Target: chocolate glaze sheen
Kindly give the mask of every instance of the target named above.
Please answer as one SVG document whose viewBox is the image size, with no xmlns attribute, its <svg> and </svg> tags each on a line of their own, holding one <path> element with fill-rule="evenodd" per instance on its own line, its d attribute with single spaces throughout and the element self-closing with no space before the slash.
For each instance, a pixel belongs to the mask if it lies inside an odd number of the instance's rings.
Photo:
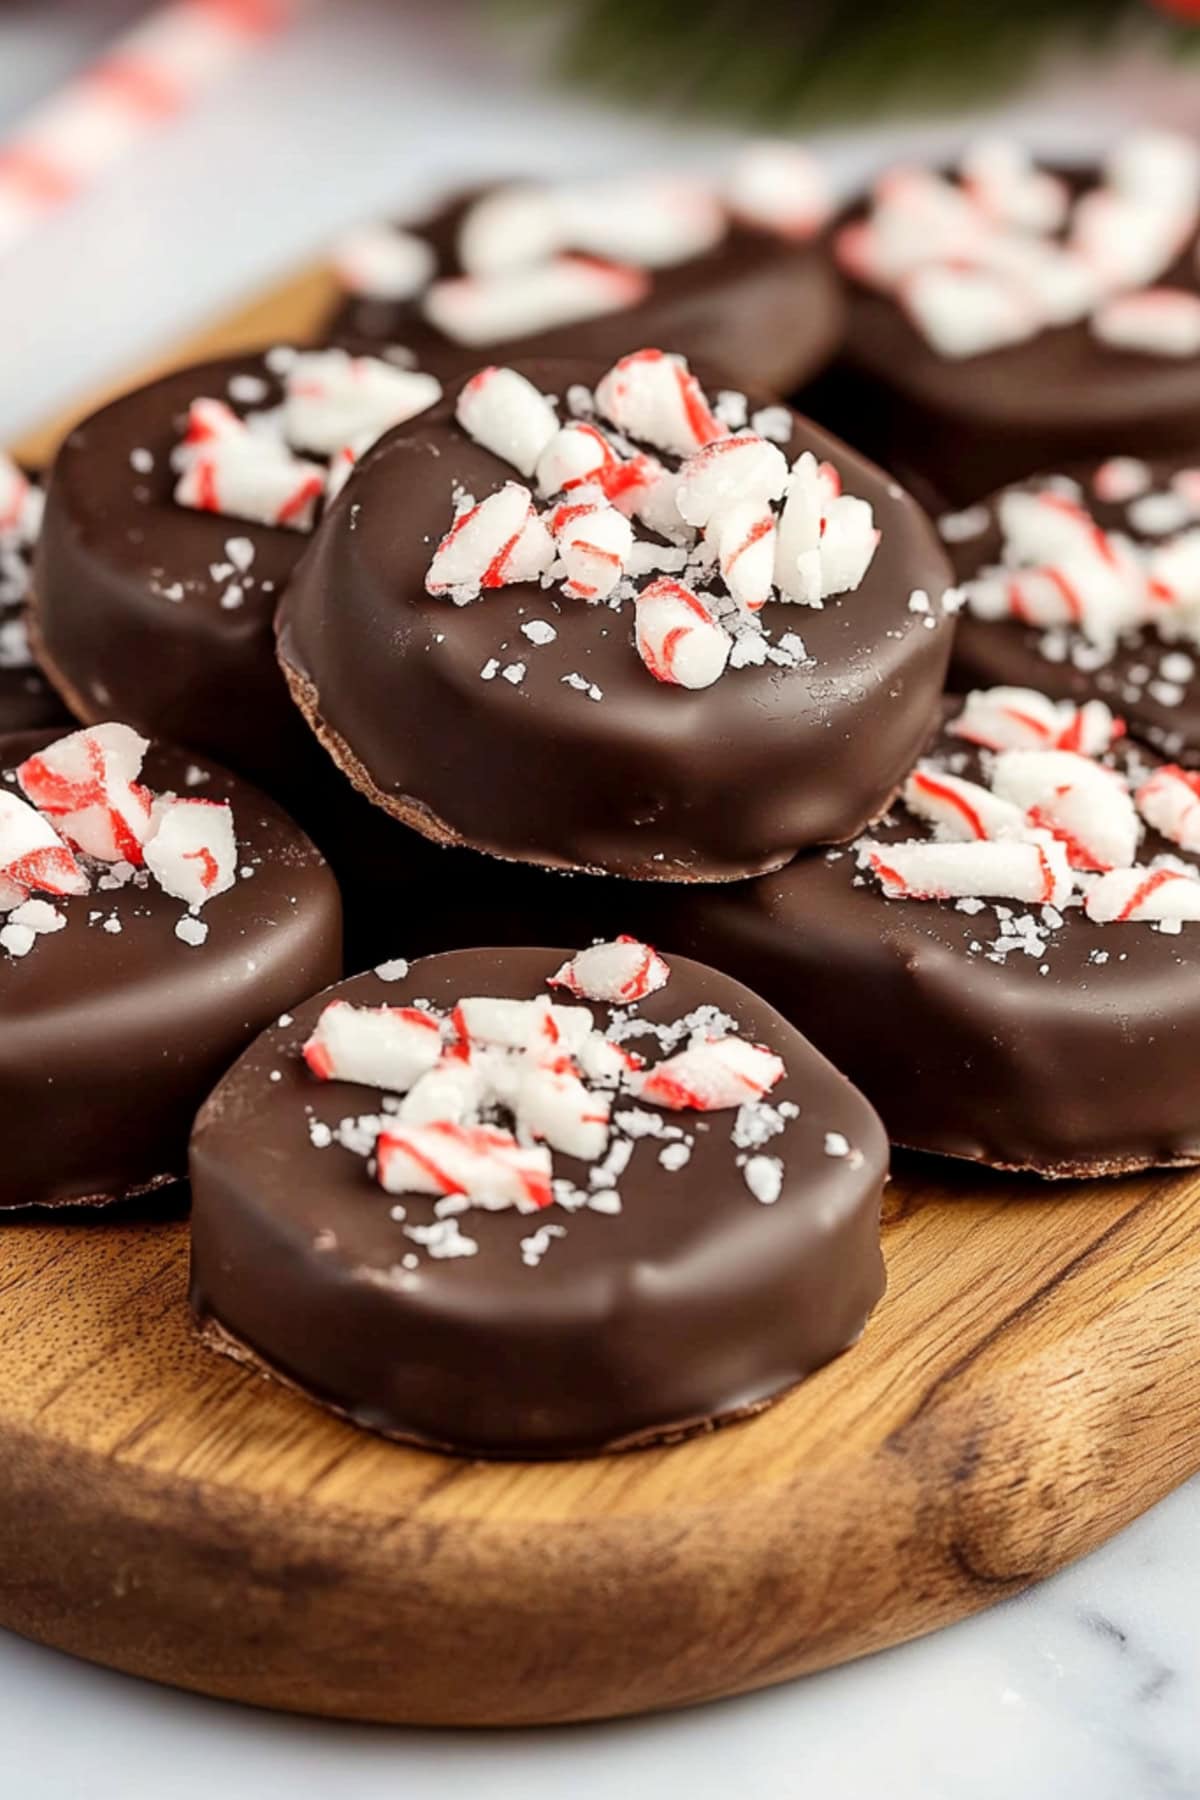
<svg viewBox="0 0 1200 1800">
<path fill-rule="evenodd" d="M 492 345 L 466 346 L 447 338 L 424 319 L 419 299 L 399 303 L 347 295 L 331 320 L 330 331 L 360 347 L 400 343 L 412 350 L 421 366 L 446 375 L 469 372 L 490 360 L 570 355 L 609 362 L 647 343 L 670 344 L 694 361 L 722 370 L 737 385 L 786 393 L 823 367 L 836 348 L 842 333 L 843 301 L 824 236 L 800 243 L 735 222 L 722 242 L 705 254 L 673 267 L 649 271 L 652 287 L 644 303 L 596 319 Z M 463 274 L 456 248 L 459 226 L 481 189 L 451 200 L 425 220 L 403 227 L 426 239 L 436 252 L 438 277 Z"/>
<path fill-rule="evenodd" d="M 999 964 L 978 953 L 1000 934 L 992 907 L 971 915 L 950 902 L 889 901 L 848 851 L 808 855 L 761 881 L 719 890 L 672 890 L 653 922 L 663 951 L 677 948 L 713 961 L 764 994 L 855 1082 L 877 1107 L 895 1144 L 1050 1176 L 1111 1174 L 1146 1166 L 1200 1162 L 1200 1096 L 1194 1075 L 1200 1060 L 1200 936 L 1195 925 L 1169 936 L 1145 924 L 1092 924 L 1079 909 L 1068 910 L 1044 957 L 1012 952 Z M 886 842 L 925 836 L 921 825 L 900 808 L 870 835 Z M 1178 849 L 1148 832 L 1138 860 Z M 935 749 L 964 753 L 962 740 L 946 738 Z M 962 774 L 980 780 L 977 759 L 968 755 Z M 1039 910 L 1011 901 L 1014 914 Z"/>
<path fill-rule="evenodd" d="M 1067 643 L 1069 653 L 1057 661 L 1045 656 L 1041 648 L 1047 633 L 1012 622 L 979 620 L 964 609 L 959 617 L 953 645 L 950 685 L 958 691 L 1001 685 L 1023 686 L 1078 702 L 1098 696 L 1127 721 L 1132 731 L 1171 759 L 1190 767 L 1200 767 L 1200 648 L 1188 642 L 1170 643 L 1148 628 L 1120 642 L 1111 658 L 1097 667 L 1082 667 L 1071 657 L 1082 641 L 1076 633 L 1052 634 Z M 998 495 L 992 495 L 980 516 L 982 529 L 965 540 L 948 545 L 958 583 L 968 581 L 1000 558 L 1001 538 L 997 515 Z M 1138 524 L 1137 505 L 1099 501 L 1092 485 L 1096 464 L 1074 473 L 1084 485 L 1083 503 L 1105 531 L 1120 532 L 1140 542 L 1158 541 Z M 1192 456 L 1150 465 L 1150 492 L 1162 494 L 1177 471 L 1200 465 L 1200 427 Z M 1192 673 L 1178 680 L 1181 655 L 1193 665 Z"/>
<path fill-rule="evenodd" d="M 735 1161 L 732 1112 L 707 1114 L 688 1165 L 673 1174 L 659 1166 L 656 1141 L 643 1138 L 620 1182 L 622 1211 L 466 1212 L 458 1221 L 479 1251 L 461 1259 L 401 1258 L 416 1250 L 358 1156 L 336 1143 L 318 1151 L 309 1140 L 309 1124 L 378 1110 L 378 1092 L 344 1083 L 316 1085 L 298 1055 L 329 995 L 296 1010 L 295 1024 L 264 1033 L 219 1087 L 197 1121 L 192 1147 L 193 1219 L 192 1305 L 210 1343 L 263 1364 L 358 1424 L 424 1446 L 484 1456 L 532 1458 L 585 1454 L 679 1435 L 759 1408 L 854 1342 L 883 1290 L 878 1205 L 888 1159 L 881 1126 L 859 1094 L 769 1007 L 725 976 L 675 958 L 669 984 L 638 1008 L 648 1018 L 671 1022 L 701 1003 L 715 1003 L 739 1019 L 744 1034 L 780 1053 L 788 1067 L 770 1100 L 794 1099 L 801 1112 L 770 1145 L 785 1161 L 785 1187 L 773 1206 L 754 1200 Z M 402 982 L 363 976 L 337 990 L 355 1003 L 401 1005 L 422 997 L 447 1008 L 466 994 L 533 998 L 570 950 L 469 950 L 417 963 Z M 519 1241 L 546 1222 L 565 1226 L 537 1267 L 525 1266 Z M 860 1156 L 830 1157 L 823 1147 L 826 1130 L 841 1131 Z M 407 1223 L 433 1219 L 431 1199 L 405 1196 Z M 556 1154 L 555 1173 L 587 1186 L 585 1166 Z"/>
<path fill-rule="evenodd" d="M 815 667 L 731 669 L 711 688 L 694 692 L 655 681 L 633 644 L 633 610 L 591 606 L 531 583 L 492 590 L 465 607 L 425 594 L 424 582 L 432 551 L 450 524 L 456 483 L 479 499 L 514 477 L 513 469 L 466 436 L 453 420 L 454 393 L 420 419 L 389 434 L 366 457 L 320 528 L 279 609 L 279 652 L 295 696 L 338 762 L 374 801 L 442 842 L 464 842 L 496 856 L 666 881 L 735 879 L 780 865 L 805 845 L 849 837 L 880 811 L 916 757 L 941 690 L 951 633 L 950 621 L 935 604 L 932 628 L 907 606 L 914 588 L 941 598 L 950 570 L 927 519 L 899 488 L 846 447 L 797 416 L 786 455 L 809 448 L 838 465 L 847 490 L 871 501 L 883 540 L 860 588 L 818 608 L 771 602 L 762 614 L 772 633 L 799 632 Z M 546 361 L 517 365 L 544 392 L 561 395 L 576 381 L 595 386 L 602 365 Z M 533 617 L 551 620 L 558 635 L 548 646 L 531 646 L 520 627 Z M 520 685 L 479 673 L 493 659 L 527 665 Z M 595 702 L 566 683 L 568 674 L 582 675 L 604 695 Z"/>
<path fill-rule="evenodd" d="M 19 959 L 0 949 L 0 1137 L 4 1145 L 0 1208 L 97 1204 L 123 1199 L 184 1175 L 188 1134 L 196 1111 L 218 1077 L 265 1024 L 341 971 L 341 919 L 337 884 L 317 852 L 273 802 L 225 772 L 173 748 L 155 744 L 148 753 L 143 778 L 154 792 L 178 791 L 232 803 L 240 866 L 254 871 L 202 909 L 207 941 L 191 947 L 174 934 L 187 908 L 150 882 L 54 902 L 68 922 Z M 0 746 L 0 770 L 8 772 L 58 735 L 44 732 L 5 739 Z M 188 785 L 188 771 L 198 767 L 207 779 Z M 116 933 L 103 928 L 109 917 L 121 922 Z"/>
<path fill-rule="evenodd" d="M 1184 454 L 1195 445 L 1200 404 L 1200 357 L 1179 358 L 1120 350 L 1095 339 L 1087 321 L 1046 330 L 1027 341 L 963 359 L 945 357 L 931 345 L 892 298 L 848 280 L 846 336 L 842 356 L 813 410 L 890 468 L 918 470 L 951 505 L 963 505 L 1038 469 L 1083 461 L 1118 451 L 1147 458 Z M 1176 263 L 1154 284 L 1200 292 L 1194 233 Z M 1059 171 L 1080 191 L 1098 179 L 1098 170 Z M 846 221 L 863 217 L 862 202 L 846 214 Z"/>
</svg>

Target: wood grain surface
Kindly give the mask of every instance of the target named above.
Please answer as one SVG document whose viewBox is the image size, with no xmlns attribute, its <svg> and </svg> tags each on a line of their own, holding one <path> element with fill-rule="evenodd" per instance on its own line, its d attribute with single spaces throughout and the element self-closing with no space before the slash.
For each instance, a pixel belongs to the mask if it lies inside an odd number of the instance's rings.
<svg viewBox="0 0 1200 1800">
<path fill-rule="evenodd" d="M 859 1346 L 761 1418 L 670 1449 L 554 1465 L 479 1465 L 401 1449 L 344 1425 L 277 1384 L 199 1346 L 186 1310 L 187 1223 L 163 1201 L 103 1222 L 8 1222 L 0 1234 L 0 1624 L 96 1661 L 179 1686 L 278 1708 L 373 1720 L 450 1724 L 526 1724 L 639 1712 L 751 1689 L 876 1650 L 962 1617 L 1037 1580 L 1105 1539 L 1199 1467 L 1200 1176 L 1181 1174 L 1045 1186 L 912 1160 L 891 1187 L 885 1240 L 891 1288 Z M 325 275 L 307 274 L 154 366 L 311 331 L 329 290 Z M 46 454 L 64 420 L 17 446 L 26 455 Z"/>
</svg>

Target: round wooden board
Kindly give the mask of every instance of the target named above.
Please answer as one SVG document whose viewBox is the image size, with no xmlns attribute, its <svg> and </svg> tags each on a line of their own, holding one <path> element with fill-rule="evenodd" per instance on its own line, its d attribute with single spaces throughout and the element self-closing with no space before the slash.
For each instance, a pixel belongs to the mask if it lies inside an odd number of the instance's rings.
<svg viewBox="0 0 1200 1800">
<path fill-rule="evenodd" d="M 558 1465 L 477 1465 L 398 1448 L 339 1423 L 284 1387 L 199 1346 L 186 1311 L 187 1232 L 182 1219 L 6 1225 L 0 1244 L 0 1622 L 33 1638 L 153 1679 L 266 1706 L 372 1720 L 457 1725 L 526 1724 L 638 1712 L 744 1691 L 893 1644 L 973 1612 L 1095 1546 L 1200 1465 L 1195 1399 L 1200 1351 L 1200 1180 L 1179 1174 L 1053 1189 L 917 1165 L 892 1186 L 885 1240 L 891 1288 L 859 1346 L 764 1416 L 674 1448 Z"/>
</svg>

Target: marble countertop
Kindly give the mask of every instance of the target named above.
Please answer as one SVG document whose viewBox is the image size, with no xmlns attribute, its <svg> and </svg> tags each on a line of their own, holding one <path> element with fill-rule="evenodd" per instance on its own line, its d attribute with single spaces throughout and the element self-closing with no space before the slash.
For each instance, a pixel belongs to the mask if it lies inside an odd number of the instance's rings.
<svg viewBox="0 0 1200 1800">
<path fill-rule="evenodd" d="M 0 1635 L 0 1795 L 28 1800 L 369 1800 L 481 1793 L 493 1800 L 585 1800 L 622 1791 L 682 1800 L 852 1800 L 882 1791 L 894 1800 L 1186 1800 L 1200 1794 L 1200 1480 L 1179 1491 L 1103 1550 L 1022 1598 L 933 1638 L 799 1684 L 687 1713 L 619 1724 L 500 1735 L 379 1730 L 276 1717 L 154 1688 Z M 648 153 L 702 164 L 721 155 L 723 132 L 687 132 L 532 89 L 522 63 L 499 62 L 462 22 L 430 27 L 430 7 L 339 2 L 314 9 L 266 67 L 248 68 L 90 198 L 46 225 L 0 277 L 0 362 L 0 440 L 137 360 L 307 254 L 346 221 L 484 169 L 631 163 Z M 129 0 L 81 0 L 0 12 L 0 130 L 139 9 Z M 1043 143 L 1067 147 L 1135 115 L 1195 117 L 1195 90 L 1135 67 L 1103 89 L 1075 80 L 1029 97 L 1020 111 Z M 881 152 L 880 134 L 843 134 L 826 145 L 848 183 Z M 925 144 L 960 133 L 952 122 L 914 134 Z"/>
</svg>

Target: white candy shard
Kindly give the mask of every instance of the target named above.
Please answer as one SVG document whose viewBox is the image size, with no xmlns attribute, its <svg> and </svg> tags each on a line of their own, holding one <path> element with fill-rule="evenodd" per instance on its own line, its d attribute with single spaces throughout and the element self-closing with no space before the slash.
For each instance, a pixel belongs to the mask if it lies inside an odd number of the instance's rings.
<svg viewBox="0 0 1200 1800">
<path fill-rule="evenodd" d="M 553 1204 L 550 1151 L 542 1146 L 521 1146 L 511 1134 L 494 1128 L 465 1126 L 446 1121 L 407 1126 L 397 1121 L 379 1134 L 376 1149 L 379 1182 L 386 1192 L 397 1194 L 461 1195 L 473 1205 L 492 1211 L 513 1206 L 525 1213 Z"/>
<path fill-rule="evenodd" d="M 1159 766 L 1138 789 L 1135 798 L 1138 811 L 1149 826 L 1188 852 L 1200 855 L 1200 774 L 1173 764 Z"/>
<path fill-rule="evenodd" d="M 193 509 L 300 531 L 309 531 L 325 489 L 325 470 L 317 465 L 294 456 L 281 439 L 265 429 L 250 430 L 223 402 L 201 399 L 192 402 L 187 433 L 177 453 L 181 470 L 174 492 L 175 503 Z"/>
<path fill-rule="evenodd" d="M 639 1098 L 652 1104 L 674 1110 L 695 1109 L 703 1112 L 739 1107 L 768 1093 L 785 1074 L 785 1063 L 770 1050 L 733 1036 L 698 1042 L 632 1079 L 632 1087 Z"/>
<path fill-rule="evenodd" d="M 489 276 L 543 262 L 562 247 L 559 220 L 551 193 L 546 187 L 516 184 L 499 187 L 479 197 L 469 207 L 461 223 L 458 236 L 458 257 L 463 268 L 470 276 Z"/>
<path fill-rule="evenodd" d="M 560 428 L 552 403 L 525 377 L 511 368 L 489 366 L 477 372 L 462 388 L 455 407 L 456 420 L 473 439 L 517 468 L 523 475 L 532 477 L 542 456 Z"/>
<path fill-rule="evenodd" d="M 39 532 L 43 508 L 43 495 L 9 456 L 0 451 L 0 537 L 26 547 L 32 545 Z"/>
<path fill-rule="evenodd" d="M 998 797 L 981 785 L 933 767 L 919 765 L 906 781 L 903 791 L 903 802 L 911 812 L 932 824 L 936 839 L 946 842 L 996 838 L 1019 835 L 1026 823 L 1022 807 Z"/>
<path fill-rule="evenodd" d="M 597 407 L 618 429 L 637 440 L 667 452 L 685 456 L 728 434 L 728 429 L 711 411 L 700 385 L 688 369 L 686 359 L 648 347 L 621 358 L 598 383 L 595 395 Z"/>
<path fill-rule="evenodd" d="M 777 551 L 777 523 L 771 507 L 749 499 L 721 509 L 704 530 L 706 539 L 716 552 L 721 576 L 732 597 L 746 612 L 757 612 L 772 596 Z"/>
<path fill-rule="evenodd" d="M 888 898 L 935 900 L 959 898 L 1012 898 L 1029 904 L 1064 905 L 1074 885 L 1065 847 L 1046 832 L 1030 832 L 1025 840 L 1008 839 L 942 843 L 926 841 L 888 843 L 864 841 L 857 847 L 859 865 L 876 876 Z"/>
<path fill-rule="evenodd" d="M 606 1094 L 591 1092 L 572 1070 L 534 1066 L 523 1071 L 517 1085 L 514 1108 L 520 1133 L 546 1142 L 552 1149 L 592 1162 L 603 1155 L 609 1136 L 610 1101 Z"/>
<path fill-rule="evenodd" d="M 1195 210 L 1200 203 L 1200 147 L 1193 138 L 1177 133 L 1147 128 L 1125 136 L 1113 145 L 1105 160 L 1106 179 L 1116 191 L 1151 208 L 1182 216 Z"/>
<path fill-rule="evenodd" d="M 590 600 L 605 598 L 622 578 L 633 542 L 633 531 L 628 519 L 604 499 L 562 504 L 550 515 L 549 524 L 566 572 L 565 594 Z"/>
<path fill-rule="evenodd" d="M 1123 193 L 1112 187 L 1099 187 L 1082 196 L 1074 209 L 1068 245 L 1094 270 L 1103 289 L 1113 291 L 1145 287 L 1157 282 L 1175 259 L 1191 231 L 1194 221 L 1193 213 L 1151 203 L 1146 197 Z"/>
<path fill-rule="evenodd" d="M 649 174 L 567 186 L 554 192 L 561 246 L 609 261 L 650 269 L 674 266 L 701 256 L 721 243 L 727 228 L 726 214 L 716 195 L 701 182 L 680 177 Z"/>
<path fill-rule="evenodd" d="M 341 348 L 299 354 L 286 375 L 283 417 L 285 437 L 294 448 L 330 457 L 347 443 L 377 440 L 387 431 L 426 410 L 441 397 L 441 383 L 432 375 L 399 367 L 374 356 L 352 356 Z"/>
<path fill-rule="evenodd" d="M 912 322 L 936 351 L 947 358 L 966 359 L 1030 339 L 1041 329 L 1044 320 L 1030 296 L 1008 278 L 991 270 L 929 263 L 904 276 L 898 296 Z"/>
<path fill-rule="evenodd" d="M 1088 918 L 1097 923 L 1200 920 L 1200 882 L 1193 871 L 1187 873 L 1167 865 L 1114 870 L 1101 876 L 1088 888 L 1085 899 L 1085 910 Z"/>
<path fill-rule="evenodd" d="M 748 432 L 713 441 L 695 454 L 681 467 L 675 500 L 679 514 L 689 524 L 703 529 L 724 509 L 748 501 L 761 507 L 783 495 L 789 479 L 788 463 L 777 446 Z"/>
<path fill-rule="evenodd" d="M 727 200 L 732 211 L 750 224 L 795 241 L 803 241 L 815 235 L 829 219 L 833 202 L 828 180 L 820 164 L 801 146 L 785 142 L 763 141 L 746 146 L 735 160 L 727 189 Z"/>
<path fill-rule="evenodd" d="M 469 997 L 460 1001 L 454 1012 L 454 1024 L 467 1043 L 537 1054 L 551 1060 L 563 1055 L 573 1056 L 592 1031 L 592 1017 L 586 1008 L 552 1005 L 546 997 L 531 1001 L 484 997 Z"/>
<path fill-rule="evenodd" d="M 454 1123 L 466 1123 L 484 1108 L 491 1096 L 491 1078 L 487 1053 L 482 1051 L 463 1055 L 457 1045 L 452 1052 L 443 1055 L 435 1065 L 417 1078 L 401 1102 L 397 1116 L 405 1124 L 423 1125 L 439 1121 Z"/>
<path fill-rule="evenodd" d="M 839 474 L 830 464 L 818 464 L 812 452 L 803 452 L 792 468 L 776 541 L 775 580 L 783 599 L 820 607 L 827 598 L 858 588 L 874 557 L 880 539 L 868 501 L 842 494 Z"/>
<path fill-rule="evenodd" d="M 10 910 L 21 903 L 30 891 L 58 895 L 80 895 L 88 892 L 90 885 L 87 876 L 50 822 L 18 795 L 5 788 L 0 788 L 0 910 Z"/>
<path fill-rule="evenodd" d="M 1092 328 L 1097 338 L 1113 347 L 1164 357 L 1188 358 L 1200 355 L 1200 295 L 1179 289 L 1157 287 L 1118 296 L 1101 306 L 1093 315 Z"/>
<path fill-rule="evenodd" d="M 137 782 L 149 741 L 122 723 L 106 722 L 71 733 L 27 759 L 16 771 L 21 789 L 40 812 L 53 819 L 65 838 L 83 853 L 107 862 L 126 861 L 138 868 L 144 863 L 143 846 L 150 829 L 151 794 Z"/>
<path fill-rule="evenodd" d="M 1071 196 L 1065 181 L 1037 168 L 1028 149 L 1012 140 L 992 137 L 976 141 L 965 149 L 960 165 L 964 186 L 969 195 L 996 222 L 1028 233 L 1049 234 L 1058 231 L 1067 219 Z"/>
<path fill-rule="evenodd" d="M 607 499 L 626 515 L 637 511 L 648 489 L 667 473 L 656 460 L 642 453 L 628 459 L 618 454 L 598 427 L 586 421 L 572 420 L 560 428 L 546 446 L 537 463 L 536 478 L 539 493 L 548 498 L 586 486 L 599 488 Z"/>
<path fill-rule="evenodd" d="M 531 267 L 517 267 L 486 275 L 468 275 L 435 281 L 424 295 L 423 308 L 427 320 L 447 337 L 467 346 L 491 345 L 576 324 L 638 305 L 649 293 L 649 278 L 638 269 L 565 255 Z"/>
<path fill-rule="evenodd" d="M 1072 868 L 1103 871 L 1132 865 L 1135 860 L 1140 830 L 1136 809 L 1121 777 L 1077 752 L 1058 750 L 1010 750 L 998 755 L 992 775 L 993 793 L 1023 809 L 1031 825 L 1049 830 L 1065 846 Z"/>
<path fill-rule="evenodd" d="M 341 285 L 350 293 L 373 300 L 400 302 L 415 296 L 425 288 L 436 272 L 436 257 L 430 243 L 414 234 L 383 222 L 368 222 L 351 229 L 340 238 L 333 248 L 333 265 Z"/>
<path fill-rule="evenodd" d="M 403 1094 L 441 1060 L 441 1030 L 437 1019 L 416 1008 L 364 1007 L 337 999 L 325 1006 L 302 1052 L 307 1066 L 319 1079 L 348 1081 Z"/>
<path fill-rule="evenodd" d="M 550 567 L 555 549 L 549 531 L 536 513 L 528 488 L 510 482 L 481 502 L 460 513 L 435 552 L 426 577 L 426 589 L 431 595 L 446 594 L 471 598 L 483 590 L 537 579 Z"/>
<path fill-rule="evenodd" d="M 669 978 L 669 965 L 652 947 L 631 936 L 623 935 L 612 941 L 598 944 L 578 953 L 549 978 L 550 985 L 561 986 L 578 997 L 614 1005 L 627 1005 L 641 1000 L 665 986 Z"/>
<path fill-rule="evenodd" d="M 1140 459 L 1124 456 L 1119 456 L 1108 459 L 1095 470 L 1091 483 L 1093 491 L 1098 499 L 1107 504 L 1123 504 L 1148 492 L 1152 485 L 1153 475 L 1149 464 Z"/>
<path fill-rule="evenodd" d="M 635 631 L 638 654 L 657 681 L 699 690 L 712 685 L 724 673 L 732 642 L 702 600 L 693 591 L 677 581 L 664 576 L 648 585 L 637 597 Z"/>
<path fill-rule="evenodd" d="M 163 891 L 197 909 L 235 884 L 237 868 L 237 844 L 232 810 L 228 803 L 168 795 L 154 802 L 149 833 L 143 851 L 146 865 Z"/>
<path fill-rule="evenodd" d="M 967 697 L 961 713 L 947 724 L 950 734 L 991 750 L 1048 749 L 1076 750 L 1087 756 L 1100 756 L 1125 733 L 1124 722 L 1115 717 L 1103 701 L 1090 701 L 1079 707 L 1069 701 L 1055 702 L 1036 690 L 1003 686 L 985 690 L 973 690 Z"/>
</svg>

